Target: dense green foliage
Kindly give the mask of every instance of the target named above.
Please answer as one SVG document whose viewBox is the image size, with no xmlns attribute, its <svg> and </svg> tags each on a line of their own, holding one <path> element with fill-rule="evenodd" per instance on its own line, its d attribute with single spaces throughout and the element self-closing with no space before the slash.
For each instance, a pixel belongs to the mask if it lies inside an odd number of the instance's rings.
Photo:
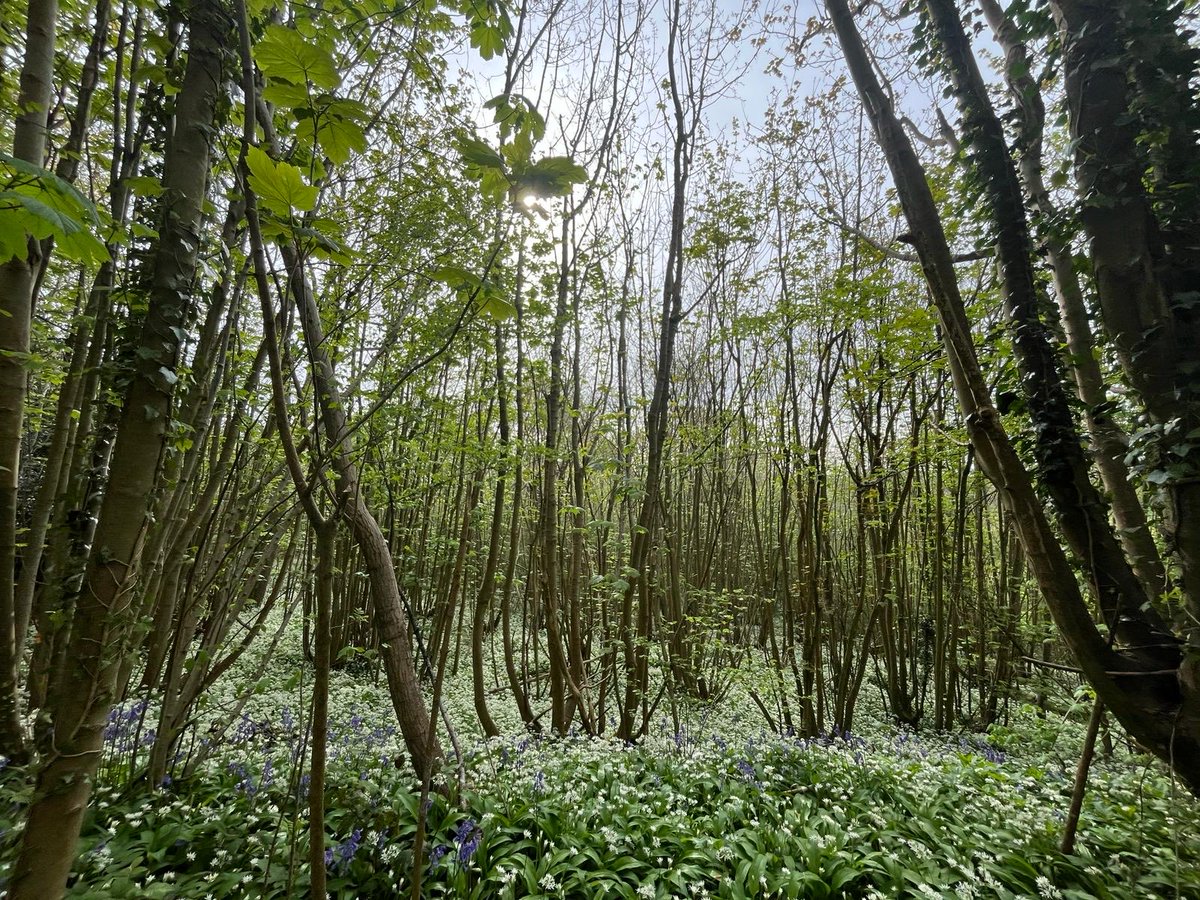
<svg viewBox="0 0 1200 900">
<path fill-rule="evenodd" d="M 921 735 L 882 724 L 876 702 L 860 733 L 804 738 L 770 733 L 743 686 L 764 675 L 749 662 L 729 698 L 717 708 L 686 704 L 664 712 L 638 746 L 578 735 L 558 739 L 512 733 L 489 741 L 467 735 L 466 789 L 459 788 L 451 765 L 429 810 L 429 866 L 423 896 L 456 898 L 913 897 L 1163 898 L 1188 896 L 1200 890 L 1200 843 L 1192 826 L 1198 809 L 1146 759 L 1119 745 L 1096 765 L 1076 855 L 1064 856 L 1057 848 L 1080 742 L 1083 701 L 1044 717 L 1026 705 L 988 735 Z M 303 708 L 308 668 L 294 646 L 279 651 L 211 756 L 189 779 L 171 782 L 149 807 L 138 790 L 121 786 L 121 771 L 147 751 L 145 708 L 138 702 L 115 712 L 107 732 L 105 778 L 82 838 L 71 898 L 282 897 L 303 895 L 307 887 Z M 332 689 L 327 825 L 330 890 L 335 897 L 395 897 L 408 886 L 420 788 L 397 756 L 402 753 L 384 694 L 361 669 L 337 674 Z M 217 735 L 239 696 L 224 692 L 208 701 L 199 733 Z M 20 780 L 7 773 L 4 783 L 5 858 L 13 851 L 13 814 L 22 804 Z M 457 721 L 470 721 L 470 685 L 455 683 L 447 698 Z M 511 729 L 520 725 L 515 709 L 499 704 L 493 713 Z M 230 680 L 246 684 L 250 664 Z"/>
<path fill-rule="evenodd" d="M 26 0 L 0 8 L 0 764 L 0 888 L 19 900 L 77 897 L 725 897 L 1200 897 L 1200 399 L 1200 214 L 1196 214 L 1200 6 L 1171 0 L 945 0 L 808 6 L 717 0 L 96 0 Z"/>
</svg>

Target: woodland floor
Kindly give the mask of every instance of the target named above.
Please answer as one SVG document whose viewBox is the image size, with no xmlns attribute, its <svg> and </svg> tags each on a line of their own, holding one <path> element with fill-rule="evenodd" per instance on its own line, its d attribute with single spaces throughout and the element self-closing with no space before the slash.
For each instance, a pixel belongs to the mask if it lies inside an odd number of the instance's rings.
<svg viewBox="0 0 1200 900">
<path fill-rule="evenodd" d="M 858 733 L 807 740 L 772 734 L 747 693 L 764 674 L 746 666 L 720 707 L 661 707 L 648 738 L 636 746 L 578 736 L 557 740 L 524 734 L 503 693 L 492 693 L 492 712 L 509 736 L 484 742 L 474 733 L 469 666 L 448 681 L 447 706 L 462 730 L 467 788 L 431 805 L 423 896 L 473 898 L 866 897 L 1200 898 L 1200 808 L 1149 759 L 1132 754 L 1118 736 L 1114 752 L 1095 761 L 1075 855 L 1057 852 L 1087 713 L 1087 697 L 1041 717 L 1032 706 L 1014 706 L 1008 724 L 987 734 L 915 734 L 893 728 L 868 696 Z M 124 776 L 142 760 L 154 712 L 136 704 L 113 714 L 106 759 L 68 896 L 76 898 L 299 898 L 307 895 L 306 780 L 296 762 L 307 754 L 303 717 L 310 676 L 296 634 L 291 648 L 278 649 L 240 712 L 192 779 L 173 781 L 151 796 Z M 333 678 L 327 826 L 332 897 L 408 897 L 419 788 L 396 756 L 402 751 L 382 684 L 368 673 L 341 671 Z M 27 787 L 17 772 L 0 773 L 2 866 L 13 861 Z M 208 698 L 192 753 L 214 723 L 228 723 L 258 661 L 250 659 Z"/>
</svg>

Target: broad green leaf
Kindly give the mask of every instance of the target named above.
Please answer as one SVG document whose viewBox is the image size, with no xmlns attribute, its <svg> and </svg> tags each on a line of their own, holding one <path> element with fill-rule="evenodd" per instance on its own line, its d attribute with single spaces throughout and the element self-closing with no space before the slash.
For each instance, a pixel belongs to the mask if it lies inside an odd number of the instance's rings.
<svg viewBox="0 0 1200 900">
<path fill-rule="evenodd" d="M 503 157 L 495 150 L 485 142 L 473 137 L 461 137 L 458 141 L 458 149 L 464 161 L 469 165 L 481 168 L 494 168 L 503 170 L 505 165 Z"/>
<path fill-rule="evenodd" d="M 6 190 L 0 192 L 0 249 L 5 259 L 25 255 L 27 251 L 26 234 L 40 240 L 53 237 L 56 241 L 59 254 L 68 259 L 78 262 L 100 263 L 107 258 L 107 249 L 78 216 L 47 201 L 54 196 L 49 190 L 38 196 L 32 196 L 22 191 Z"/>
<path fill-rule="evenodd" d="M 463 268 L 452 265 L 443 265 L 432 270 L 427 274 L 430 279 L 444 283 L 456 290 L 473 290 L 481 286 L 481 281 L 475 274 Z"/>
<path fill-rule="evenodd" d="M 481 191 L 486 196 L 496 200 L 500 200 L 508 193 L 509 183 L 506 175 L 502 170 L 495 168 L 487 168 L 483 172 L 480 182 Z"/>
<path fill-rule="evenodd" d="M 163 191 L 164 187 L 160 179 L 147 176 L 132 176 L 124 180 L 124 184 L 134 195 L 152 197 L 160 195 Z"/>
<path fill-rule="evenodd" d="M 368 147 L 365 133 L 356 122 L 344 118 L 325 115 L 316 134 L 316 139 L 325 155 L 335 164 L 345 164 L 354 152 L 362 152 Z"/>
<path fill-rule="evenodd" d="M 0 176 L 5 180 L 0 189 L 20 190 L 32 187 L 34 193 L 47 195 L 43 198 L 57 209 L 65 211 L 78 211 L 83 219 L 98 225 L 95 208 L 88 199 L 72 185 L 60 178 L 51 171 L 19 159 L 0 153 Z"/>
<path fill-rule="evenodd" d="M 255 146 L 247 149 L 247 164 L 250 171 L 249 185 L 259 198 L 260 202 L 273 212 L 284 217 L 290 216 L 292 210 L 309 211 L 315 206 L 318 196 L 318 188 L 305 183 L 300 169 L 287 163 L 274 161 L 264 152 Z"/>
<path fill-rule="evenodd" d="M 296 84 L 279 80 L 273 80 L 262 90 L 262 96 L 264 100 L 278 107 L 290 109 L 302 108 L 308 105 L 311 101 L 307 86 L 303 84 Z"/>
<path fill-rule="evenodd" d="M 470 44 L 479 50 L 481 58 L 488 61 L 504 51 L 504 37 L 500 29 L 494 25 L 485 23 L 480 23 L 471 28 Z"/>
<path fill-rule="evenodd" d="M 28 240 L 29 232 L 21 199 L 17 197 L 10 198 L 10 192 L 0 192 L 0 259 L 7 261 L 15 257 L 24 258 L 28 251 Z"/>
<path fill-rule="evenodd" d="M 329 260 L 344 265 L 348 265 L 353 262 L 353 254 L 346 246 L 317 228 L 304 226 L 290 229 L 295 240 L 304 247 L 308 255 Z"/>
<path fill-rule="evenodd" d="M 259 67 L 268 78 L 300 85 L 308 83 L 326 90 L 333 90 L 341 81 L 331 50 L 307 40 L 295 30 L 278 24 L 269 25 L 264 36 L 254 48 L 254 58 Z"/>
<path fill-rule="evenodd" d="M 481 312 L 495 321 L 504 321 L 516 315 L 516 309 L 514 305 L 508 301 L 498 296 L 492 296 L 485 300 L 481 308 Z"/>
<path fill-rule="evenodd" d="M 515 185 L 521 193 L 529 193 L 543 197 L 568 195 L 575 184 L 586 182 L 588 177 L 587 171 L 568 157 L 555 156 L 544 158 L 526 168 L 516 181 Z"/>
</svg>

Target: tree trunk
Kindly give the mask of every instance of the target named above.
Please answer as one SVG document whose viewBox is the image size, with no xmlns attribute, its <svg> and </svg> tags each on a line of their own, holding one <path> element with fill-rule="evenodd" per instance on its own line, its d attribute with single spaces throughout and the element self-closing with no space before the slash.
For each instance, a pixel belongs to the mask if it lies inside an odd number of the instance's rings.
<svg viewBox="0 0 1200 900">
<path fill-rule="evenodd" d="M 190 7 L 189 53 L 183 83 L 177 99 L 174 128 L 165 150 L 163 205 L 147 314 L 141 332 L 136 372 L 125 395 L 107 490 L 103 499 L 83 587 L 77 598 L 69 651 L 51 703 L 53 740 L 38 771 L 36 788 L 10 890 L 13 900 L 44 900 L 62 895 L 75 855 L 75 847 L 101 750 L 103 732 L 131 620 L 130 604 L 161 459 L 166 447 L 179 351 L 192 302 L 200 226 L 211 158 L 210 143 L 215 110 L 222 82 L 222 59 L 230 25 L 217 0 L 199 0 Z"/>
<path fill-rule="evenodd" d="M 28 237 L 28 256 L 0 262 L 0 754 L 22 761 L 27 753 L 21 726 L 18 690 L 18 668 L 24 636 L 15 632 L 18 618 L 15 589 L 18 539 L 17 522 L 18 489 L 35 280 L 42 263 L 41 242 Z M 27 8 L 25 54 L 20 77 L 17 117 L 14 130 L 13 158 L 41 167 L 44 161 L 53 76 L 57 12 L 57 0 L 30 0 Z"/>
<path fill-rule="evenodd" d="M 1084 673 L 1104 701 L 1126 728 L 1161 758 L 1169 762 L 1194 791 L 1200 791 L 1200 736 L 1194 728 L 1180 728 L 1175 716 L 1180 707 L 1164 694 L 1166 679 L 1145 673 L 1134 661 L 1114 650 L 1093 622 L 1065 554 L 1045 516 L 1030 477 L 1012 447 L 990 398 L 981 372 L 954 271 L 953 259 L 932 193 L 922 167 L 876 75 L 845 0 L 825 0 L 853 79 L 887 160 L 938 313 L 952 377 L 978 463 L 996 487 L 1009 510 L 1026 551 L 1029 564 L 1058 628 Z"/>
</svg>

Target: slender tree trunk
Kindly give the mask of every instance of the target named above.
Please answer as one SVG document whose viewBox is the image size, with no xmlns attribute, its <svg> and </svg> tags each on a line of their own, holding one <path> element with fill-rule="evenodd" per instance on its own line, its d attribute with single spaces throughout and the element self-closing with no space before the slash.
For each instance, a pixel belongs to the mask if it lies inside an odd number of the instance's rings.
<svg viewBox="0 0 1200 900">
<path fill-rule="evenodd" d="M 0 754 L 22 761 L 26 756 L 25 743 L 21 727 L 18 691 L 18 667 L 24 636 L 16 632 L 18 613 L 15 589 L 18 539 L 17 526 L 18 489 L 35 280 L 42 264 L 41 242 L 28 237 L 28 256 L 0 262 Z M 30 0 L 27 8 L 25 54 L 21 72 L 13 147 L 14 159 L 43 166 L 52 89 L 58 0 Z"/>
<path fill-rule="evenodd" d="M 326 893 L 325 830 L 324 826 L 326 758 L 329 709 L 328 702 L 330 667 L 330 613 L 334 575 L 333 568 L 334 545 L 337 531 L 337 518 L 332 518 L 321 524 L 316 533 L 316 555 L 314 673 L 311 737 L 312 741 L 309 789 L 309 821 L 311 893 L 314 900 L 324 900 Z"/>
<path fill-rule="evenodd" d="M 671 4 L 667 52 L 673 135 L 673 181 L 671 222 L 662 298 L 658 355 L 653 391 L 646 424 L 648 446 L 643 498 L 631 542 L 629 568 L 634 572 L 624 593 L 621 628 L 625 655 L 625 692 L 618 737 L 631 741 L 639 732 L 635 724 L 639 706 L 647 700 L 650 627 L 651 621 L 648 561 L 659 518 L 661 481 L 676 334 L 683 316 L 682 303 L 684 256 L 683 242 L 688 182 L 690 175 L 695 123 L 689 122 L 677 59 L 683 9 L 677 0 Z M 638 597 L 636 626 L 634 595 Z"/>
<path fill-rule="evenodd" d="M 223 80 L 222 59 L 228 41 L 229 21 L 216 0 L 199 0 L 190 7 L 188 60 L 176 107 L 174 129 L 166 147 L 162 214 L 147 313 L 141 332 L 136 373 L 127 391 L 113 455 L 108 489 L 104 496 L 82 591 L 77 598 L 69 652 L 52 700 L 53 740 L 38 771 L 36 788 L 10 890 L 13 900 L 44 900 L 62 895 L 75 854 L 75 847 L 101 750 L 103 729 L 111 705 L 115 679 L 131 626 L 130 605 L 147 528 L 152 496 L 166 444 L 179 350 L 192 300 L 201 221 L 210 164 L 210 142 L 216 105 Z"/>
<path fill-rule="evenodd" d="M 1101 721 L 1104 714 L 1104 704 L 1098 697 L 1094 702 L 1078 764 L 1069 808 L 1060 845 L 1061 852 L 1068 855 L 1073 853 L 1090 769 L 1094 755 L 1095 745 Z"/>
</svg>

